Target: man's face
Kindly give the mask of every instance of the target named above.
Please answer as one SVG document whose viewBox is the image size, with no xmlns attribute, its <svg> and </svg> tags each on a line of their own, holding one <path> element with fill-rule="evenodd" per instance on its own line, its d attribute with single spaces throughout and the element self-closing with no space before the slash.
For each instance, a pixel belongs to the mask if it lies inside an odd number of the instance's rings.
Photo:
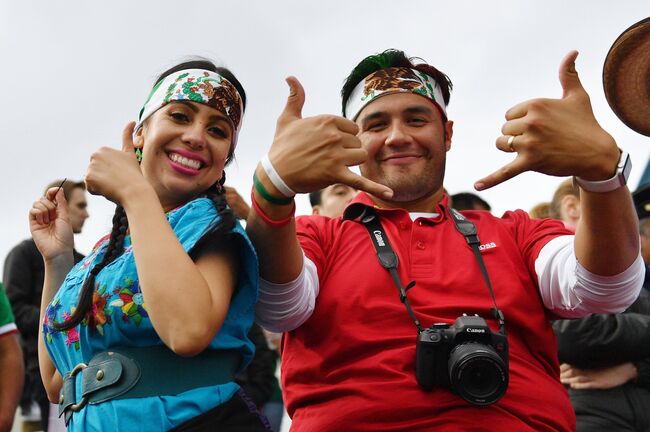
<svg viewBox="0 0 650 432">
<path fill-rule="evenodd" d="M 359 137 L 363 147 L 368 153 L 368 160 L 359 167 L 364 177 L 389 187 L 395 192 L 392 201 L 403 202 L 412 201 L 431 195 L 442 187 L 445 168 L 446 152 L 450 149 L 453 123 L 449 121 L 443 124 L 440 113 L 434 104 L 424 97 L 410 93 L 401 93 L 380 97 L 366 106 L 360 113 L 356 121 L 360 128 Z"/>
<path fill-rule="evenodd" d="M 68 211 L 70 223 L 74 234 L 76 234 L 81 232 L 84 222 L 88 217 L 86 195 L 84 190 L 80 188 L 74 188 L 71 193 L 68 202 Z"/>
<path fill-rule="evenodd" d="M 321 203 L 313 208 L 313 213 L 333 218 L 337 217 L 342 215 L 344 210 L 347 205 L 353 198 L 357 192 L 354 188 L 343 184 L 335 184 L 329 186 L 321 191 Z"/>
</svg>

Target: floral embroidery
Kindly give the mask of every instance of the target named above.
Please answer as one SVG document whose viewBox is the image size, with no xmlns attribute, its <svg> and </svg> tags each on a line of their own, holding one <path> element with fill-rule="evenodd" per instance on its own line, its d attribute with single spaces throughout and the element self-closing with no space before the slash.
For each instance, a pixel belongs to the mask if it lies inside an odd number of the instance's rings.
<svg viewBox="0 0 650 432">
<path fill-rule="evenodd" d="M 77 352 L 80 348 L 79 337 L 76 327 L 73 327 L 66 331 L 65 330 L 66 338 L 65 342 L 67 346 L 75 345 L 73 346 Z"/>
<path fill-rule="evenodd" d="M 58 298 L 50 304 L 46 310 L 46 314 L 43 321 L 43 331 L 46 341 L 51 344 L 53 341 L 52 334 L 58 331 L 52 329 L 50 326 L 51 323 L 56 321 L 56 315 L 61 307 L 61 305 Z M 77 351 L 80 349 L 79 336 L 77 329 L 73 327 L 73 328 L 61 331 L 65 336 L 65 342 L 67 346 L 73 346 Z M 71 314 L 67 312 L 63 312 L 63 321 L 70 319 Z"/>
<path fill-rule="evenodd" d="M 50 322 L 55 321 L 57 313 L 61 307 L 58 297 L 47 307 L 45 316 L 42 324 L 43 333 L 48 343 L 52 343 L 52 333 L 53 331 L 50 326 Z"/>
<path fill-rule="evenodd" d="M 202 76 L 192 76 L 188 73 L 182 73 L 168 86 L 163 101 L 164 105 L 172 100 L 188 100 L 200 103 L 204 103 L 216 109 L 231 119 L 237 129 L 241 120 L 241 100 L 239 94 L 234 86 L 228 81 L 219 77 L 218 79 L 204 71 Z"/>
<path fill-rule="evenodd" d="M 118 294 L 119 298 L 111 302 L 110 306 L 120 307 L 122 311 L 122 321 L 128 322 L 132 318 L 135 325 L 139 327 L 141 322 L 144 317 L 148 317 L 143 297 L 139 287 L 139 283 L 126 276 L 125 279 L 125 287 L 119 287 L 114 290 L 114 293 Z"/>
<path fill-rule="evenodd" d="M 103 328 L 106 323 L 111 324 L 111 308 L 106 308 L 109 293 L 105 293 L 106 289 L 105 284 L 94 291 L 92 305 L 84 323 L 88 326 L 91 333 L 96 329 L 102 336 L 104 333 Z"/>
</svg>

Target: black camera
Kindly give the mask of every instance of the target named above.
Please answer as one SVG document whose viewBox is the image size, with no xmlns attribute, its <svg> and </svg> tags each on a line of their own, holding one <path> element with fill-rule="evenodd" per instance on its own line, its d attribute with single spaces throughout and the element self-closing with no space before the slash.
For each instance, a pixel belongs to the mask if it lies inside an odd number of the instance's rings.
<svg viewBox="0 0 650 432">
<path fill-rule="evenodd" d="M 494 403 L 504 395 L 508 385 L 508 346 L 506 334 L 492 332 L 484 319 L 478 316 L 460 316 L 451 327 L 447 324 L 435 324 L 418 335 L 416 349 L 416 375 L 418 384 L 426 391 L 430 391 L 436 386 L 449 388 L 469 403 L 482 406 Z"/>
</svg>

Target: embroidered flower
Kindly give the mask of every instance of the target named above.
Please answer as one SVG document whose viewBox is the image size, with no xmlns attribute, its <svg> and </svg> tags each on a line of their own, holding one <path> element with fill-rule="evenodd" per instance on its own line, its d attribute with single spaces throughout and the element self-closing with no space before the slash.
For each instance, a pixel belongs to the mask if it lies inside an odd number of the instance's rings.
<svg viewBox="0 0 650 432">
<path fill-rule="evenodd" d="M 92 334 L 95 329 L 102 335 L 104 334 L 103 329 L 105 323 L 111 324 L 111 309 L 106 307 L 109 294 L 105 294 L 106 286 L 102 286 L 93 293 L 93 300 L 92 305 L 87 315 L 85 322 Z"/>
<path fill-rule="evenodd" d="M 61 307 L 61 305 L 58 298 L 57 298 L 47 307 L 45 316 L 43 322 L 42 329 L 43 327 L 43 333 L 48 343 L 52 343 L 52 333 L 53 331 L 50 326 L 50 321 L 55 321 L 57 313 Z"/>
<path fill-rule="evenodd" d="M 132 319 L 136 326 L 139 326 L 143 318 L 148 316 L 144 299 L 140 291 L 138 282 L 127 277 L 125 280 L 125 287 L 118 288 L 114 291 L 118 296 L 119 298 L 111 302 L 110 306 L 120 307 L 122 311 L 122 320 L 126 322 Z"/>
<path fill-rule="evenodd" d="M 75 350 L 80 350 L 79 335 L 76 328 L 76 326 L 65 331 L 66 337 L 66 338 L 65 342 L 67 346 L 74 346 Z"/>
</svg>

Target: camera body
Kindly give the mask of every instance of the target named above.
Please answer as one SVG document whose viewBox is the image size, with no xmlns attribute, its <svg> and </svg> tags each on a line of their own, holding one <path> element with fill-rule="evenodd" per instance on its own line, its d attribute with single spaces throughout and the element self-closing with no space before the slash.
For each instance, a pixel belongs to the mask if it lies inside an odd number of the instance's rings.
<svg viewBox="0 0 650 432">
<path fill-rule="evenodd" d="M 508 385 L 508 342 L 505 334 L 492 332 L 484 319 L 478 316 L 464 316 L 457 318 L 452 327 L 445 323 L 433 325 L 418 335 L 416 347 L 416 379 L 423 390 L 431 391 L 435 386 L 449 388 L 471 404 L 482 406 L 494 403 L 504 395 Z"/>
</svg>

